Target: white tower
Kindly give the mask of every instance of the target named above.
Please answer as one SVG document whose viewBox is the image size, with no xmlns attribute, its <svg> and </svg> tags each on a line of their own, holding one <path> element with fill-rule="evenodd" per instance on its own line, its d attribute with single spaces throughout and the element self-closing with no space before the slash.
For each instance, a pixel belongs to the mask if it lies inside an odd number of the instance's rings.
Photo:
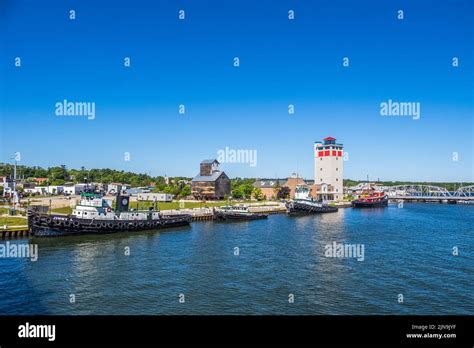
<svg viewBox="0 0 474 348">
<path fill-rule="evenodd" d="M 314 176 L 316 185 L 327 184 L 332 186 L 328 193 L 328 199 L 339 201 L 343 199 L 343 144 L 336 144 L 336 138 L 328 137 L 321 142 L 317 141 L 314 145 L 315 165 L 315 171 Z"/>
</svg>

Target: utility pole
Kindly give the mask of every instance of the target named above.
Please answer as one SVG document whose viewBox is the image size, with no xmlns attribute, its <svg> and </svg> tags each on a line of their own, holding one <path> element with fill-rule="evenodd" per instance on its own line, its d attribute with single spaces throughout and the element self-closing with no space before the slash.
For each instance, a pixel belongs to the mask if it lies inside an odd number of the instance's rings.
<svg viewBox="0 0 474 348">
<path fill-rule="evenodd" d="M 17 163 L 16 154 L 14 158 L 14 164 L 13 183 L 12 202 L 12 207 L 13 205 L 12 212 L 14 215 L 16 212 L 16 205 L 18 198 L 16 190 L 16 183 L 17 167 Z"/>
</svg>

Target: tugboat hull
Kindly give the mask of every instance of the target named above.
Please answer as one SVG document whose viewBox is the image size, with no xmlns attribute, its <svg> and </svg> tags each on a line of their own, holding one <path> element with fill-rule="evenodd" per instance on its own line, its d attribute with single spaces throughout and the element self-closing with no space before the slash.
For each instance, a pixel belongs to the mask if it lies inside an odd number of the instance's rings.
<svg viewBox="0 0 474 348">
<path fill-rule="evenodd" d="M 352 201 L 352 207 L 355 208 L 371 208 L 384 207 L 388 206 L 388 198 L 385 198 L 385 199 L 375 202 L 366 202 L 358 200 Z"/>
<path fill-rule="evenodd" d="M 339 211 L 337 207 L 325 205 L 319 205 L 311 203 L 305 202 L 292 201 L 286 204 L 288 215 L 299 215 L 316 214 L 336 212 Z"/>
<path fill-rule="evenodd" d="M 152 230 L 189 225 L 192 219 L 191 215 L 184 214 L 176 215 L 162 216 L 162 218 L 153 220 L 105 220 L 83 219 L 60 215 L 50 215 L 34 213 L 30 213 L 28 217 L 29 229 L 30 235 L 34 237 L 46 237 L 63 236 L 85 234 L 103 234 L 120 232 L 137 231 Z"/>
<path fill-rule="evenodd" d="M 243 221 L 250 220 L 265 219 L 269 216 L 266 214 L 255 213 L 247 214 L 230 213 L 226 212 L 216 212 L 214 217 L 216 220 L 223 221 Z"/>
</svg>

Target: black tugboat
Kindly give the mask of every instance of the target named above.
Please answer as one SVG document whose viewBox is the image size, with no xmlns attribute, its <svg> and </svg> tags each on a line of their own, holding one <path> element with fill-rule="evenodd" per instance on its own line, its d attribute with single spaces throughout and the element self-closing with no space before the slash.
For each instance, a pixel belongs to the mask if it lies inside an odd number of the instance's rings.
<svg viewBox="0 0 474 348">
<path fill-rule="evenodd" d="M 297 185 L 295 195 L 295 199 L 291 201 L 286 202 L 287 211 L 289 215 L 296 215 L 317 214 L 335 212 L 339 211 L 337 207 L 329 205 L 314 201 L 310 197 L 310 189 L 304 185 Z"/>
<path fill-rule="evenodd" d="M 48 237 L 87 234 L 100 234 L 120 232 L 151 230 L 188 225 L 191 222 L 192 216 L 188 214 L 164 215 L 158 211 L 152 209 L 148 210 L 129 210 L 129 203 L 130 197 L 119 192 L 116 201 L 116 211 L 112 211 L 112 202 L 94 193 L 87 192 L 82 194 L 80 204 L 75 207 L 71 215 L 59 215 L 39 213 L 32 210 L 28 210 L 28 223 L 30 235 L 34 237 Z"/>
<path fill-rule="evenodd" d="M 248 207 L 244 206 L 224 206 L 214 210 L 214 219 L 222 221 L 238 221 L 247 220 L 266 219 L 268 216 L 268 214 L 258 213 L 254 213 L 249 211 Z"/>
</svg>

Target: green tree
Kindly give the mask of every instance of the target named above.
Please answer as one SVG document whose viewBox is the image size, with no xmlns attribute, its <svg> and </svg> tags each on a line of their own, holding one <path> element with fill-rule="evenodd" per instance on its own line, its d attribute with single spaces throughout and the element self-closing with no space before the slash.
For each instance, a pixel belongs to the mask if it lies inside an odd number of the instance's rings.
<svg viewBox="0 0 474 348">
<path fill-rule="evenodd" d="M 186 197 L 191 195 L 191 189 L 189 185 L 184 186 L 181 190 L 180 195 L 182 197 Z"/>
<path fill-rule="evenodd" d="M 264 199 L 264 197 L 261 189 L 259 188 L 254 188 L 253 191 L 253 197 L 258 201 L 260 201 Z"/>
<path fill-rule="evenodd" d="M 48 178 L 53 184 L 57 182 L 64 182 L 67 178 L 67 170 L 62 166 L 58 166 L 54 167 L 48 168 Z"/>
<path fill-rule="evenodd" d="M 279 191 L 277 197 L 277 199 L 288 199 L 290 198 L 290 194 L 291 192 L 289 187 L 283 186 Z"/>
<path fill-rule="evenodd" d="M 244 197 L 244 193 L 241 186 L 238 187 L 232 190 L 232 198 L 236 199 L 240 199 Z"/>
<path fill-rule="evenodd" d="M 242 185 L 241 184 L 242 191 L 244 195 L 245 198 L 249 199 L 251 198 L 254 187 L 250 183 L 246 183 Z"/>
</svg>

